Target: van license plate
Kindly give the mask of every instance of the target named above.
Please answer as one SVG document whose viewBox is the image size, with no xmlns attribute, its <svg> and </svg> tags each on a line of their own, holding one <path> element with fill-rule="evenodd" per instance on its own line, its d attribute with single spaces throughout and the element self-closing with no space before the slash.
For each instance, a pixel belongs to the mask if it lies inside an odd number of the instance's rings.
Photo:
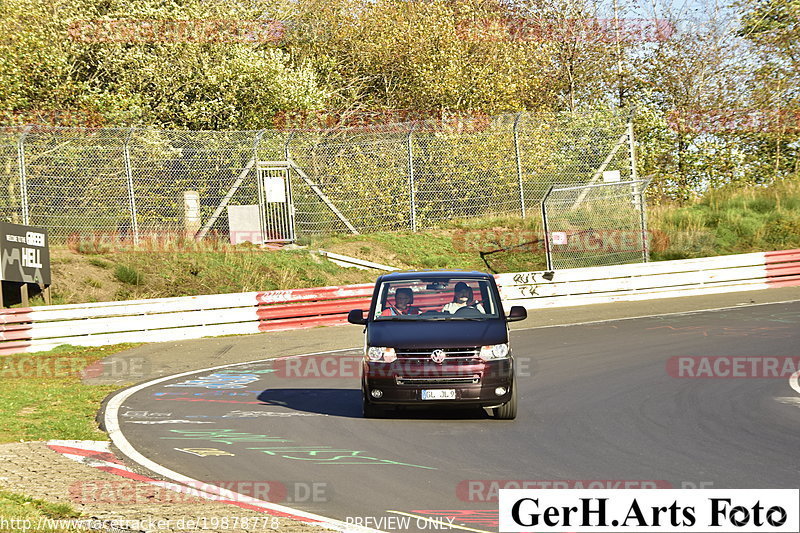
<svg viewBox="0 0 800 533">
<path fill-rule="evenodd" d="M 428 390 L 422 390 L 422 400 L 439 400 L 456 399 L 456 393 L 455 389 L 432 389 Z"/>
</svg>

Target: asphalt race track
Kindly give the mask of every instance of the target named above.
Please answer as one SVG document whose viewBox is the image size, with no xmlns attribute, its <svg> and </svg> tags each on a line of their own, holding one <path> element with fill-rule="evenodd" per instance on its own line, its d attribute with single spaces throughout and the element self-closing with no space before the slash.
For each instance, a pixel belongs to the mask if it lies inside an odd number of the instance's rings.
<svg viewBox="0 0 800 533">
<path fill-rule="evenodd" d="M 215 484 L 230 482 L 233 490 L 246 493 L 252 481 L 256 497 L 264 497 L 264 482 L 270 482 L 270 499 L 303 510 L 388 531 L 444 528 L 450 520 L 468 530 L 497 531 L 497 487 L 519 488 L 515 480 L 536 487 L 616 488 L 627 485 L 632 488 L 797 488 L 800 483 L 800 391 L 793 390 L 788 377 L 729 377 L 724 371 L 768 374 L 762 358 L 796 365 L 800 352 L 800 301 L 688 314 L 512 331 L 512 348 L 517 363 L 520 411 L 516 421 L 492 420 L 484 411 L 402 411 L 387 419 L 361 419 L 357 350 L 234 366 L 221 370 L 203 371 L 142 389 L 126 399 L 119 413 L 120 428 L 134 448 L 155 462 L 193 478 Z M 740 366 L 709 366 L 710 359 L 688 359 L 715 355 Z M 435 522 L 417 521 L 409 516 L 434 518 Z"/>
</svg>

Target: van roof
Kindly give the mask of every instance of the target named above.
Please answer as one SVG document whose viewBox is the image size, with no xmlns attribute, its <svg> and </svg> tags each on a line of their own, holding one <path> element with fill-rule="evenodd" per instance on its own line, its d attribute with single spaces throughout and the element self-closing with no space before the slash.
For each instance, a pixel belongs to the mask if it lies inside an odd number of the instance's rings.
<svg viewBox="0 0 800 533">
<path fill-rule="evenodd" d="M 490 274 L 477 271 L 464 271 L 452 270 L 450 271 L 408 271 L 396 272 L 385 274 L 379 277 L 377 281 L 394 281 L 408 279 L 433 279 L 445 277 L 448 278 L 463 278 L 486 279 L 493 278 Z"/>
</svg>

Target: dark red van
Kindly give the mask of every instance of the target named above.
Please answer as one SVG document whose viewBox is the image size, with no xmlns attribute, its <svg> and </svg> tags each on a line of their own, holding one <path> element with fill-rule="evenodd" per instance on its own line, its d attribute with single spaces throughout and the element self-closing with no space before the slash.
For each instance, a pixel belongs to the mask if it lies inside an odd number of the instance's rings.
<svg viewBox="0 0 800 533">
<path fill-rule="evenodd" d="M 515 419 L 517 408 L 514 363 L 508 341 L 508 322 L 526 319 L 525 307 L 514 306 L 505 314 L 494 278 L 484 272 L 402 272 L 383 275 L 377 279 L 370 308 L 366 317 L 361 309 L 349 311 L 348 321 L 352 323 L 365 325 L 365 345 L 362 372 L 363 413 L 365 417 L 381 417 L 387 407 L 410 405 L 490 408 L 497 419 Z"/>
</svg>

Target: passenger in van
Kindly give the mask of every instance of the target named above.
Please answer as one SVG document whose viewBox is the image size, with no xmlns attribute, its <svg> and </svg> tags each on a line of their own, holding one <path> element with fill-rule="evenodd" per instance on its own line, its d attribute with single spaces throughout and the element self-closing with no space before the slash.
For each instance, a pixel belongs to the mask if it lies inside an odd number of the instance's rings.
<svg viewBox="0 0 800 533">
<path fill-rule="evenodd" d="M 420 308 L 409 305 L 413 302 L 413 291 L 409 288 L 398 288 L 394 294 L 395 305 L 390 305 L 382 311 L 381 316 L 413 315 L 417 315 L 421 313 Z"/>
<path fill-rule="evenodd" d="M 455 285 L 454 292 L 454 296 L 453 301 L 443 305 L 442 312 L 454 314 L 460 309 L 466 307 L 470 307 L 476 309 L 482 313 L 486 313 L 481 303 L 473 300 L 473 291 L 465 282 L 459 282 Z"/>
</svg>

